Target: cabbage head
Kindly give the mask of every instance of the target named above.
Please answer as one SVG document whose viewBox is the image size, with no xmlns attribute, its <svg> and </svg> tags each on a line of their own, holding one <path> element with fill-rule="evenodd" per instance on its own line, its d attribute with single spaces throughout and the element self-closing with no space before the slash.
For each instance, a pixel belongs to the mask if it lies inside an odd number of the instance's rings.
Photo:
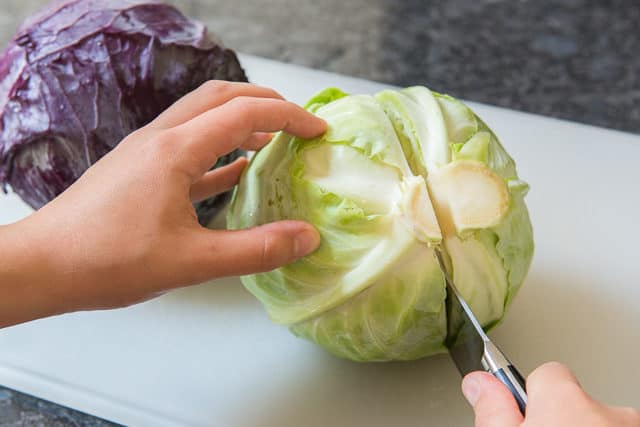
<svg viewBox="0 0 640 427">
<path fill-rule="evenodd" d="M 174 7 L 157 0 L 53 0 L 40 11 L 27 19 L 0 55 L 0 189 L 6 192 L 8 185 L 29 206 L 38 209 L 59 195 L 71 185 L 90 167 L 132 132 L 145 125 L 180 98 L 210 79 L 237 81 L 248 81 L 235 53 L 226 47 L 199 22 L 187 17 Z M 201 224 L 207 224 L 229 199 L 225 193 L 194 204 Z M 244 153 L 236 151 L 220 158 L 215 168 L 230 163 Z"/>
<path fill-rule="evenodd" d="M 303 139 L 279 132 L 271 143 L 255 155 L 235 191 L 228 217 L 228 227 L 235 230 L 284 219 L 305 220 L 320 231 L 321 243 L 317 251 L 289 265 L 268 272 L 241 277 L 245 287 L 263 303 L 273 321 L 288 326 L 295 335 L 312 340 L 335 355 L 357 361 L 410 360 L 442 352 L 447 329 L 445 281 L 434 253 L 435 247 L 442 249 L 455 282 L 486 330 L 498 323 L 525 278 L 533 253 L 532 229 L 524 200 L 528 185 L 517 177 L 515 164 L 488 126 L 462 102 L 419 86 L 398 90 L 386 90 L 373 95 L 348 95 L 334 88 L 324 90 L 311 99 L 305 108 L 328 122 L 328 132 L 314 139 Z"/>
</svg>

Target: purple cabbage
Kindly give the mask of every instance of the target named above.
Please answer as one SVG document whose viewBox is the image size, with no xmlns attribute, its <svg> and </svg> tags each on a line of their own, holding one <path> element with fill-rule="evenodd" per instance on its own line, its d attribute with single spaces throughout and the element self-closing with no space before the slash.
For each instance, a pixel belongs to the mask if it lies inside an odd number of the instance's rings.
<svg viewBox="0 0 640 427">
<path fill-rule="evenodd" d="M 152 0 L 67 0 L 54 2 L 24 23 L 0 57 L 0 185 L 6 193 L 7 184 L 31 207 L 38 209 L 69 187 L 87 168 L 112 149 L 128 134 L 149 122 L 179 98 L 209 79 L 248 81 L 234 52 L 209 35 L 203 24 L 186 17 L 174 7 Z M 200 222 L 206 224 L 228 197 L 223 195 L 195 205 Z M 229 163 L 242 153 L 234 152 L 218 161 L 217 166 Z"/>
</svg>

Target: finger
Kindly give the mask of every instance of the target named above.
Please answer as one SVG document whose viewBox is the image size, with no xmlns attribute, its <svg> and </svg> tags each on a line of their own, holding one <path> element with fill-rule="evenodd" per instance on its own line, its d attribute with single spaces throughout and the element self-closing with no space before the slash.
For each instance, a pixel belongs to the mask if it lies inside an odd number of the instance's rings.
<svg viewBox="0 0 640 427">
<path fill-rule="evenodd" d="M 219 167 L 206 173 L 197 181 L 191 186 L 190 193 L 191 201 L 195 203 L 229 190 L 234 187 L 237 183 L 248 162 L 246 158 L 242 157 L 237 159 L 233 162 L 227 165 Z"/>
<path fill-rule="evenodd" d="M 475 415 L 475 427 L 513 427 L 518 426 L 523 422 L 523 418 L 519 410 L 515 400 L 505 385 L 492 375 L 486 372 L 472 372 L 463 378 L 462 387 L 463 393 L 473 408 Z"/>
<path fill-rule="evenodd" d="M 527 393 L 529 397 L 529 403 L 534 405 L 541 404 L 555 404 L 559 402 L 548 402 L 549 394 L 549 390 L 553 390 L 556 396 L 580 396 L 581 399 L 590 400 L 589 396 L 583 391 L 576 377 L 567 366 L 557 362 L 547 362 L 534 370 L 527 378 Z"/>
<path fill-rule="evenodd" d="M 531 400 L 536 400 L 536 395 L 545 395 L 550 389 L 569 388 L 582 389 L 576 377 L 568 367 L 558 362 L 547 362 L 536 369 L 527 377 L 527 392 Z"/>
<path fill-rule="evenodd" d="M 527 391 L 528 395 L 527 418 L 534 425 L 544 425 L 548 419 L 548 414 L 553 414 L 556 419 L 556 425 L 609 425 L 606 414 L 608 408 L 590 398 L 582 389 L 577 379 L 571 370 L 564 365 L 557 362 L 547 362 L 536 369 L 527 377 Z"/>
<path fill-rule="evenodd" d="M 212 80 L 204 83 L 198 88 L 181 98 L 172 105 L 157 117 L 149 126 L 159 128 L 168 128 L 177 126 L 207 111 L 225 103 L 236 97 L 243 96 L 262 98 L 284 99 L 277 92 L 271 89 L 244 82 L 232 82 L 217 80 Z"/>
<path fill-rule="evenodd" d="M 290 134 L 305 138 L 314 137 L 324 132 L 326 128 L 325 122 L 293 103 L 277 99 L 242 97 L 238 97 L 217 108 L 207 111 L 185 123 L 168 131 L 168 138 L 186 145 L 186 149 L 192 154 L 192 158 L 198 161 L 193 172 L 202 174 L 221 155 L 227 153 L 240 146 L 256 132 L 273 132 L 282 130 Z"/>
<path fill-rule="evenodd" d="M 200 259 L 196 268 L 206 274 L 206 279 L 236 275 L 242 275 L 268 271 L 290 263 L 310 253 L 316 249 L 320 241 L 319 234 L 312 225 L 298 221 L 280 221 L 253 228 L 234 231 L 204 230 L 199 234 L 201 241 Z"/>
<path fill-rule="evenodd" d="M 241 144 L 241 147 L 247 150 L 258 150 L 271 141 L 274 135 L 273 133 L 269 132 L 256 132 L 246 141 Z"/>
</svg>

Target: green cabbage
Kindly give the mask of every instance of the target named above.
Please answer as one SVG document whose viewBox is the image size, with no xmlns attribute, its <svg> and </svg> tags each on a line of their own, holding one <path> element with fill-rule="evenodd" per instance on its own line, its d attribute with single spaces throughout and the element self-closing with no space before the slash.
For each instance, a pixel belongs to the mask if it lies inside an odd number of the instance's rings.
<svg viewBox="0 0 640 427">
<path fill-rule="evenodd" d="M 305 107 L 328 123 L 327 133 L 309 141 L 280 132 L 271 143 L 255 155 L 235 191 L 228 217 L 228 227 L 235 230 L 284 219 L 310 221 L 319 231 L 322 239 L 318 251 L 289 265 L 268 272 L 241 277 L 243 285 L 263 303 L 273 321 L 289 326 L 293 334 L 312 340 L 338 356 L 358 361 L 411 360 L 444 351 L 446 331 L 446 284 L 433 250 L 437 246 L 446 254 L 455 283 L 486 329 L 499 322 L 526 275 L 533 253 L 532 230 L 524 200 L 528 186 L 517 177 L 515 165 L 490 129 L 466 105 L 451 97 L 435 93 L 421 86 L 398 90 L 388 90 L 372 95 L 348 95 L 337 89 L 327 89 L 311 99 Z"/>
</svg>

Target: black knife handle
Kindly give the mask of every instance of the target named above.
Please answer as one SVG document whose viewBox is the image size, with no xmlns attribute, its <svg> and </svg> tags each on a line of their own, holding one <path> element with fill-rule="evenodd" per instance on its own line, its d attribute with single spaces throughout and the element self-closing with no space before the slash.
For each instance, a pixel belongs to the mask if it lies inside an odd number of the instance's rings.
<svg viewBox="0 0 640 427">
<path fill-rule="evenodd" d="M 509 390 L 515 399 L 522 415 L 525 415 L 527 400 L 525 380 L 515 367 L 513 365 L 509 365 L 505 368 L 501 368 L 492 374 L 503 383 Z"/>
</svg>

